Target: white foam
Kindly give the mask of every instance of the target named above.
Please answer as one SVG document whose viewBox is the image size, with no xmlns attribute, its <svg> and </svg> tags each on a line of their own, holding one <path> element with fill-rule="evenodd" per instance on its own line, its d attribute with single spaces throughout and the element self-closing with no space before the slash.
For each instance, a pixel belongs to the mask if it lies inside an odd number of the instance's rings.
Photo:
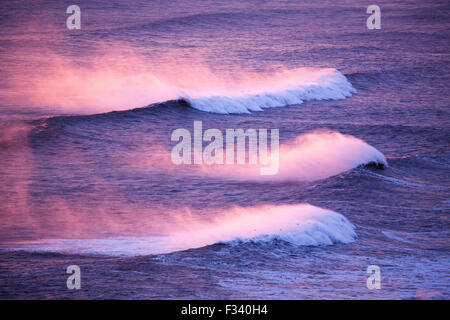
<svg viewBox="0 0 450 320">
<path fill-rule="evenodd" d="M 34 107 L 62 109 L 66 111 L 84 114 L 122 110 L 152 105 L 170 100 L 183 99 L 189 102 L 192 107 L 203 111 L 226 114 L 231 113 L 247 113 L 253 111 L 260 111 L 266 108 L 298 104 L 310 99 L 343 99 L 357 92 L 340 72 L 331 68 L 301 68 L 289 69 L 280 67 L 277 71 L 255 71 L 246 69 L 234 70 L 216 70 L 206 66 L 202 60 L 185 61 L 176 56 L 168 60 L 160 61 L 153 59 L 150 63 L 145 55 L 124 53 L 120 47 L 119 52 L 105 48 L 101 53 L 95 54 L 87 61 L 85 66 L 76 65 L 65 57 L 48 55 L 49 59 L 27 75 L 26 79 L 11 84 L 21 96 L 14 96 L 14 103 L 20 102 Z"/>
<path fill-rule="evenodd" d="M 398 235 L 399 234 L 397 231 L 397 233 L 390 231 L 382 231 L 382 234 L 386 236 L 388 238 L 394 240 L 400 241 L 406 243 L 412 243 L 414 242 L 405 239 Z"/>
<path fill-rule="evenodd" d="M 299 104 L 309 100 L 334 100 L 343 99 L 352 95 L 356 91 L 347 79 L 338 71 L 334 69 L 318 69 L 314 70 L 301 68 L 279 75 L 273 76 L 270 81 L 258 82 L 251 86 L 243 87 L 239 90 L 227 91 L 223 91 L 221 96 L 215 93 L 204 93 L 200 97 L 192 98 L 187 92 L 182 98 L 187 101 L 193 108 L 208 112 L 224 114 L 230 114 L 249 113 L 253 111 L 261 111 L 266 108 L 287 106 Z"/>
<path fill-rule="evenodd" d="M 322 179 L 339 174 L 352 169 L 360 165 L 375 163 L 379 165 L 387 166 L 388 164 L 383 154 L 375 148 L 360 139 L 333 131 L 315 131 L 310 133 L 297 136 L 294 141 L 280 145 L 279 152 L 279 169 L 277 173 L 273 175 L 260 175 L 260 169 L 267 166 L 257 165 L 217 165 L 209 166 L 205 165 L 201 168 L 205 174 L 236 180 L 269 181 L 313 181 Z"/>
<path fill-rule="evenodd" d="M 100 239 L 49 239 L 30 242 L 14 243 L 9 249 L 83 254 L 120 255 L 131 256 L 168 253 L 183 250 L 198 248 L 217 243 L 227 243 L 234 244 L 244 242 L 269 242 L 275 239 L 283 240 L 297 246 L 307 246 L 330 245 L 336 243 L 348 243 L 354 241 L 356 234 L 353 225 L 342 215 L 332 211 L 306 204 L 291 205 L 263 206 L 246 208 L 238 207 L 221 214 L 215 219 L 208 221 L 186 221 L 176 226 L 164 236 L 134 237 L 120 237 Z"/>
</svg>

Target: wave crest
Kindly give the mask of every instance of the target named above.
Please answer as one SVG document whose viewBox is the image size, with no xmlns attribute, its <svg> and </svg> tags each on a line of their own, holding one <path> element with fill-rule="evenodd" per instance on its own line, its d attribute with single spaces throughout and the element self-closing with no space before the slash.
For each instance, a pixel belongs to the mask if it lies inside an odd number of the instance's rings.
<svg viewBox="0 0 450 320">
<path fill-rule="evenodd" d="M 262 110 L 266 108 L 298 104 L 310 99 L 344 99 L 357 91 L 338 70 L 327 68 L 312 68 L 280 69 L 279 71 L 225 70 L 212 69 L 199 57 L 193 57 L 187 60 L 174 54 L 161 57 L 153 57 L 151 61 L 144 53 L 128 48 L 109 48 L 110 44 L 104 44 L 81 64 L 51 52 L 47 53 L 37 67 L 25 75 L 17 75 L 11 85 L 17 94 L 8 98 L 7 103 L 22 103 L 33 107 L 59 109 L 72 113 L 89 114 L 132 109 L 172 100 L 184 99 L 191 107 L 202 111 L 226 114 L 231 113 L 245 113 Z"/>
<path fill-rule="evenodd" d="M 347 79 L 339 71 L 332 69 L 318 69 L 314 70 L 301 68 L 275 75 L 270 81 L 271 85 L 263 84 L 257 84 L 253 87 L 232 91 L 226 92 L 222 95 L 218 95 L 214 93 L 196 98 L 192 98 L 187 94 L 183 96 L 183 100 L 187 101 L 191 107 L 203 111 L 224 114 L 232 114 L 249 113 L 253 111 L 261 111 L 266 108 L 287 106 L 292 105 L 301 104 L 305 101 L 312 100 L 333 100 L 344 99 L 351 96 L 356 91 Z M 272 83 L 272 81 L 280 81 L 277 83 Z"/>
<path fill-rule="evenodd" d="M 298 246 L 308 246 L 331 245 L 335 243 L 350 243 L 356 238 L 355 227 L 342 215 L 332 211 L 307 204 L 298 204 L 294 205 L 270 205 L 246 208 L 236 207 L 226 212 L 219 214 L 213 221 L 193 221 L 185 218 L 182 224 L 172 226 L 172 230 L 166 232 L 165 236 L 137 237 L 123 237 L 96 239 L 50 239 L 24 243 L 17 243 L 8 247 L 17 250 L 28 250 L 42 252 L 56 252 L 82 254 L 121 255 L 130 256 L 156 254 L 161 254 L 184 250 L 199 248 L 218 243 L 227 243 L 231 245 L 244 242 L 256 242 L 269 243 L 274 240 L 282 240 Z"/>
<path fill-rule="evenodd" d="M 388 166 L 387 160 L 383 154 L 375 148 L 364 141 L 355 137 L 349 135 L 345 135 L 335 131 L 316 131 L 301 135 L 299 135 L 293 142 L 281 144 L 279 150 L 279 156 L 278 173 L 271 175 L 261 175 L 261 169 L 265 166 L 257 165 L 222 165 L 202 166 L 202 172 L 209 175 L 218 176 L 226 179 L 241 180 L 266 181 L 314 181 L 324 179 L 347 171 L 362 165 L 376 166 L 378 168 L 383 168 Z M 272 157 L 272 167 L 274 162 Z"/>
</svg>

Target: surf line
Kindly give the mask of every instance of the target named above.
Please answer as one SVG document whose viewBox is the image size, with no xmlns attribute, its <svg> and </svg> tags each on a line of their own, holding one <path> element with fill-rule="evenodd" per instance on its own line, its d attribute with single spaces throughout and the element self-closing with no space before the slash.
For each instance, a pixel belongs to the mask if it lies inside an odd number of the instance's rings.
<svg viewBox="0 0 450 320">
<path fill-rule="evenodd" d="M 270 153 L 268 150 L 268 129 L 262 129 L 226 129 L 225 132 L 226 149 L 224 158 L 224 136 L 221 130 L 217 129 L 208 129 L 203 132 L 203 126 L 202 121 L 194 121 L 193 144 L 192 149 L 192 136 L 190 131 L 184 128 L 179 128 L 173 131 L 171 135 L 171 141 L 179 141 L 172 149 L 171 154 L 171 161 L 177 165 L 185 164 L 208 165 L 232 165 L 237 164 L 241 165 L 246 164 L 248 158 L 248 164 L 255 165 L 260 164 L 260 175 L 274 175 L 278 172 L 279 166 L 279 129 L 270 129 Z M 203 149 L 203 142 L 210 142 Z M 248 152 L 245 151 L 248 145 Z"/>
</svg>

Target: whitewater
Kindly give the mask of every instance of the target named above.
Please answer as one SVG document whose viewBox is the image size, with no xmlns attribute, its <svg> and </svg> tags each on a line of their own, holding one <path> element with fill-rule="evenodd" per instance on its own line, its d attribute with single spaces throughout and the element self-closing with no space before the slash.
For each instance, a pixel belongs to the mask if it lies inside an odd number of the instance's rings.
<svg viewBox="0 0 450 320">
<path fill-rule="evenodd" d="M 132 256 L 162 254 L 203 247 L 219 243 L 236 244 L 250 242 L 269 243 L 276 240 L 280 240 L 298 246 L 307 246 L 330 245 L 337 243 L 350 243 L 356 238 L 355 227 L 343 216 L 335 212 L 306 204 L 290 205 L 252 207 L 235 207 L 223 212 L 217 212 L 209 215 L 216 217 L 211 221 L 196 221 L 183 218 L 183 224 L 166 226 L 168 230 L 166 234 L 144 237 L 123 237 L 96 239 L 45 239 L 34 241 L 12 243 L 8 244 L 7 250 L 27 250 L 37 252 L 51 252 L 83 254 L 96 254 L 112 256 Z"/>
<path fill-rule="evenodd" d="M 333 100 L 344 99 L 357 92 L 339 71 L 332 69 L 327 69 L 319 70 L 300 68 L 301 69 L 289 70 L 277 74 L 258 85 L 254 85 L 246 88 L 245 84 L 238 84 L 240 90 L 215 90 L 210 93 L 206 93 L 198 92 L 194 95 L 189 93 L 190 91 L 186 89 L 186 94 L 182 96 L 193 108 L 204 111 L 222 114 L 247 113 L 255 111 L 261 111 L 266 108 L 288 106 L 290 105 L 301 104 L 305 101 L 314 100 Z"/>
<path fill-rule="evenodd" d="M 123 110 L 154 105 L 172 100 L 184 101 L 192 108 L 207 112 L 222 114 L 240 114 L 263 110 L 267 108 L 280 107 L 299 104 L 312 100 L 335 100 L 344 99 L 357 92 L 351 84 L 338 70 L 331 68 L 313 68 L 309 67 L 291 68 L 284 67 L 274 71 L 258 72 L 242 69 L 237 72 L 219 72 L 212 69 L 202 62 L 178 63 L 176 72 L 165 63 L 149 62 L 139 51 L 127 48 L 135 53 L 124 56 L 125 48 L 113 50 L 109 49 L 99 56 L 92 57 L 86 66 L 75 65 L 64 57 L 49 53 L 52 59 L 31 70 L 27 79 L 12 78 L 11 85 L 19 95 L 13 97 L 14 103 L 24 103 L 41 109 L 50 108 L 76 114 L 89 114 Z"/>
</svg>

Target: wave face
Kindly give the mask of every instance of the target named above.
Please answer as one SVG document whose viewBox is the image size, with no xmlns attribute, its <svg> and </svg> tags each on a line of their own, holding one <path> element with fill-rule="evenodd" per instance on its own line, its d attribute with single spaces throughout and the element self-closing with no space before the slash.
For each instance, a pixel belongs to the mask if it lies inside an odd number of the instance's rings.
<svg viewBox="0 0 450 320">
<path fill-rule="evenodd" d="M 271 78 L 261 81 L 255 85 L 231 91 L 222 92 L 222 95 L 215 93 L 208 94 L 197 98 L 192 98 L 187 95 L 184 99 L 194 108 L 203 111 L 224 114 L 249 113 L 253 111 L 261 111 L 266 108 L 287 106 L 299 104 L 309 100 L 334 100 L 343 99 L 352 95 L 356 91 L 347 79 L 338 71 L 334 69 L 308 69 L 300 68 L 294 70 L 286 71 L 275 75 Z"/>
<path fill-rule="evenodd" d="M 202 167 L 203 171 L 211 175 L 215 175 L 225 178 L 240 180 L 275 181 L 313 181 L 323 179 L 345 172 L 361 165 L 369 165 L 373 164 L 379 167 L 384 167 L 388 166 L 387 160 L 383 154 L 375 148 L 364 141 L 355 137 L 349 135 L 345 135 L 335 131 L 316 131 L 297 136 L 293 142 L 280 145 L 279 152 L 279 169 L 277 173 L 273 175 L 260 175 L 262 166 L 258 165 L 216 165 L 212 168 L 205 165 Z"/>
<path fill-rule="evenodd" d="M 173 225 L 170 230 L 164 236 L 138 237 L 122 237 L 98 239 L 51 239 L 19 243 L 12 245 L 13 250 L 26 250 L 44 252 L 54 252 L 84 254 L 94 254 L 120 256 L 127 256 L 159 254 L 204 247 L 218 243 L 226 243 L 230 245 L 235 245 L 244 242 L 270 243 L 276 240 L 280 240 L 298 246 L 308 246 L 331 245 L 335 243 L 350 243 L 356 238 L 355 227 L 345 217 L 338 213 L 307 204 L 298 204 L 296 205 L 271 205 L 247 208 L 237 207 L 220 215 L 212 221 L 203 222 L 193 221 L 184 221 L 182 225 Z"/>
</svg>

